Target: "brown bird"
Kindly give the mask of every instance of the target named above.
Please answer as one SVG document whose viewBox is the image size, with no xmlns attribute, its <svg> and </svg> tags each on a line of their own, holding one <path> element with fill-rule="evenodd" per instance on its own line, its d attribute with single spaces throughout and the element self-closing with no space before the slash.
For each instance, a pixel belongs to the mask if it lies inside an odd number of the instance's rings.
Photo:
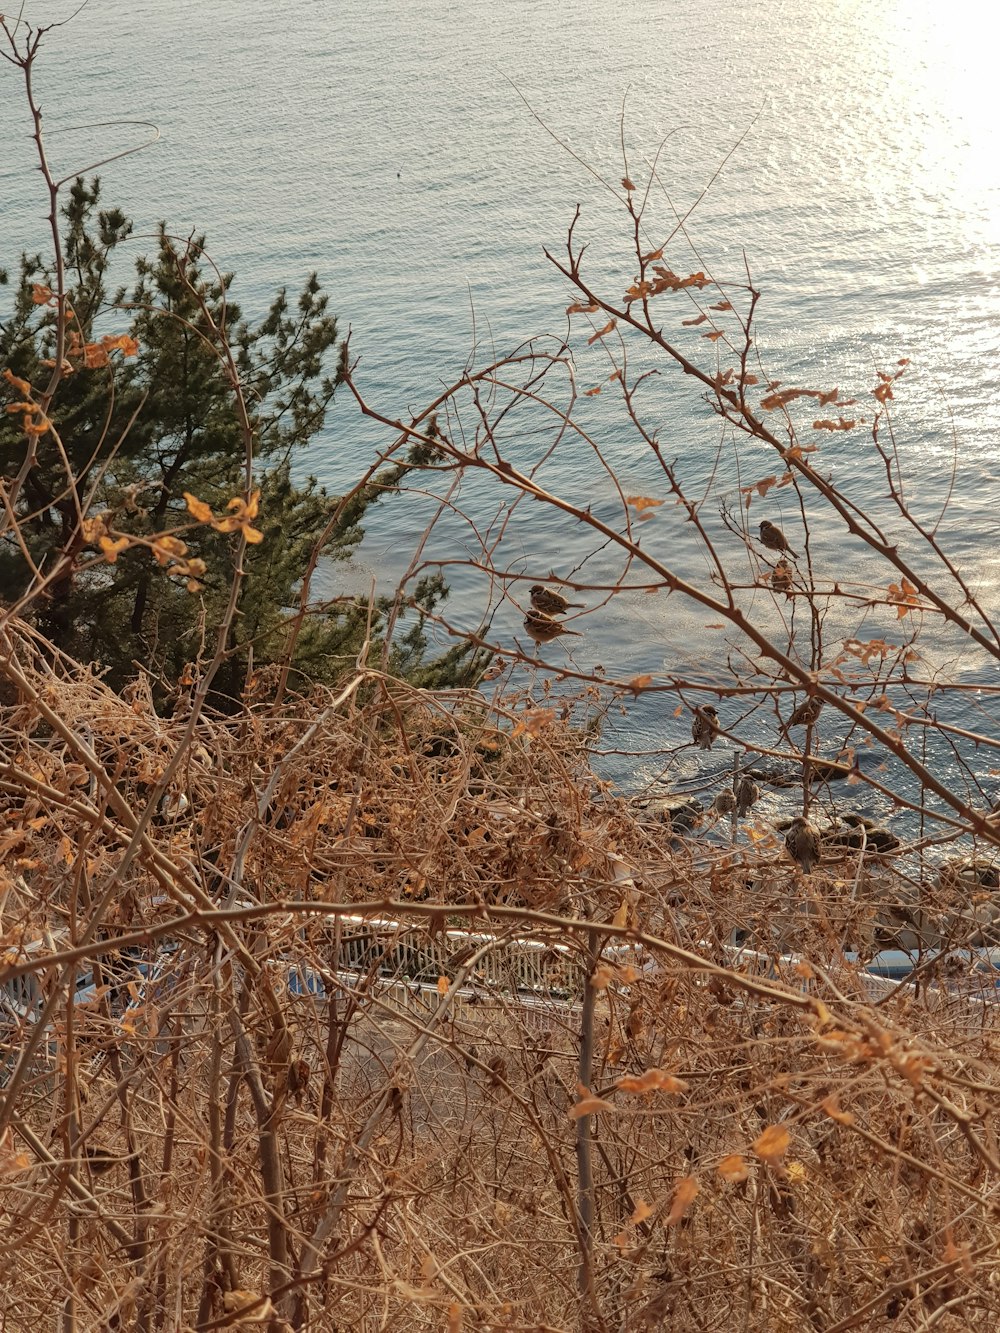
<svg viewBox="0 0 1000 1333">
<path fill-rule="evenodd" d="M 795 708 L 789 719 L 782 727 L 782 731 L 786 732 L 793 727 L 814 725 L 817 721 L 822 709 L 823 701 L 817 698 L 808 698 Z"/>
<path fill-rule="evenodd" d="M 763 520 L 760 524 L 760 541 L 766 548 L 776 551 L 786 552 L 794 558 L 798 555 L 790 547 L 781 529 L 767 520 Z"/>
<path fill-rule="evenodd" d="M 700 749 L 710 750 L 719 731 L 718 714 L 714 706 L 707 704 L 695 709 L 691 732 L 693 740 Z"/>
<path fill-rule="evenodd" d="M 115 1166 L 121 1163 L 127 1163 L 134 1159 L 130 1156 L 117 1156 L 102 1147 L 95 1145 L 85 1144 L 84 1153 L 88 1162 L 90 1170 L 94 1175 L 100 1175 L 109 1171 Z"/>
<path fill-rule="evenodd" d="M 532 610 L 525 616 L 523 624 L 526 632 L 536 644 L 546 644 L 551 642 L 562 635 L 572 635 L 580 638 L 579 632 L 570 630 L 548 615 Z"/>
<path fill-rule="evenodd" d="M 760 798 L 760 789 L 757 783 L 750 777 L 745 774 L 738 778 L 734 786 L 734 792 L 737 817 L 742 819 L 746 816 L 750 809 Z"/>
<path fill-rule="evenodd" d="M 530 595 L 531 605 L 534 610 L 548 616 L 562 615 L 570 609 L 585 609 L 585 604 L 573 603 L 567 600 L 563 595 L 540 584 L 535 584 L 530 589 Z"/>
<path fill-rule="evenodd" d="M 791 569 L 785 560 L 780 560 L 775 566 L 770 579 L 772 589 L 776 592 L 785 592 L 786 599 L 790 597 L 793 586 L 793 577 Z"/>
<path fill-rule="evenodd" d="M 712 804 L 713 811 L 721 816 L 731 816 L 737 807 L 735 794 L 731 788 L 725 787 L 718 792 Z"/>
<path fill-rule="evenodd" d="M 820 848 L 818 835 L 810 823 L 803 817 L 799 816 L 792 820 L 785 836 L 785 847 L 789 854 L 800 866 L 804 874 L 809 874 L 820 858 Z"/>
<path fill-rule="evenodd" d="M 300 1107 L 308 1084 L 311 1073 L 310 1065 L 305 1061 L 300 1059 L 291 1063 L 288 1073 L 288 1090 L 293 1095 Z"/>
</svg>

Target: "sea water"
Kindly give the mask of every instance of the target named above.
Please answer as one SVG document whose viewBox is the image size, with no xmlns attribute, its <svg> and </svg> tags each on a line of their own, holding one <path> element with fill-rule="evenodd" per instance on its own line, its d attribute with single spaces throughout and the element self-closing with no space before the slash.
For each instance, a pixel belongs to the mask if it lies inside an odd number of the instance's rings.
<svg viewBox="0 0 1000 1333">
<path fill-rule="evenodd" d="M 105 202 L 121 204 L 147 239 L 162 218 L 176 234 L 203 230 L 219 267 L 237 272 L 236 295 L 249 315 L 262 315 L 275 288 L 318 272 L 350 341 L 363 394 L 388 417 L 406 417 L 473 366 L 540 333 L 562 338 L 572 293 L 542 252 L 562 253 L 576 205 L 593 275 L 618 297 L 636 274 L 620 190 L 623 136 L 630 174 L 644 186 L 657 162 L 647 219 L 654 244 L 687 219 L 668 253 L 679 272 L 703 268 L 739 294 L 748 270 L 761 294 L 755 347 L 774 379 L 861 396 L 869 415 L 876 372 L 911 360 L 893 408 L 907 501 L 932 522 L 950 494 L 939 534 L 990 610 L 997 608 L 1000 393 L 1000 156 L 997 152 L 996 18 L 969 0 L 767 0 L 455 3 L 451 0 L 313 0 L 292 5 L 271 0 L 95 0 L 44 39 L 35 78 L 54 169 L 65 176 L 147 138 L 146 121 L 160 137 L 146 150 L 102 167 Z M 507 645 L 520 636 L 519 585 L 479 575 L 483 533 L 505 533 L 493 556 L 506 574 L 643 581 L 581 526 L 473 478 L 461 487 L 426 557 L 440 561 L 452 591 L 444 613 L 463 629 L 492 613 L 491 634 Z M 549 659 L 627 679 L 643 672 L 726 681 L 732 643 L 712 615 L 672 597 L 635 592 L 616 596 L 578 623 L 585 636 L 545 650 Z M 643 408 L 739 580 L 749 569 L 745 548 L 719 525 L 720 504 L 739 512 L 740 487 L 776 470 L 763 447 L 727 440 L 694 385 L 661 361 Z M 46 245 L 45 206 L 16 70 L 0 68 L 0 266 Z M 628 494 L 667 495 L 662 474 L 609 391 L 582 398 L 611 368 L 579 337 L 579 419 Z M 371 512 L 355 584 L 392 590 L 434 505 L 401 496 Z M 301 467 L 338 490 L 391 438 L 342 395 Z M 819 465 L 896 531 L 884 469 L 865 431 L 824 440 Z M 543 482 L 621 526 L 624 511 L 589 442 L 562 441 L 540 473 Z M 674 700 L 647 697 L 605 727 L 608 750 L 647 751 L 684 739 L 689 720 L 673 718 Z M 707 586 L 708 559 L 682 514 L 665 506 L 642 528 L 642 543 L 684 576 Z M 813 517 L 817 577 L 890 578 L 818 511 Z M 553 432 L 525 411 L 507 420 L 499 438 L 519 466 L 537 462 Z M 995 669 L 959 638 L 942 636 L 927 667 L 990 684 Z M 669 297 L 656 316 L 679 346 L 712 370 L 714 346 L 681 325 L 692 309 Z M 793 495 L 781 490 L 750 509 L 751 528 L 766 514 L 802 537 Z M 36 23 L 68 18 L 76 5 L 28 2 L 24 17 Z M 608 755 L 609 771 L 634 781 L 660 763 Z M 832 616 L 828 643 L 865 628 L 863 615 Z M 994 705 L 972 699 L 970 725 L 989 729 Z M 648 350 L 632 345 L 633 367 L 654 369 Z M 740 724 L 763 735 L 775 720 L 755 715 Z"/>
</svg>

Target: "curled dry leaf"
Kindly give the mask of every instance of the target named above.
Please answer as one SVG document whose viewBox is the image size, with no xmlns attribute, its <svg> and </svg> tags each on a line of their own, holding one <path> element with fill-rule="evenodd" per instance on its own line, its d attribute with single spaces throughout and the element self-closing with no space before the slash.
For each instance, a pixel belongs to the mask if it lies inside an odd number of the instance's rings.
<svg viewBox="0 0 1000 1333">
<path fill-rule="evenodd" d="M 107 349 L 98 343 L 87 343 L 83 349 L 84 367 L 88 369 L 95 369 L 109 365 L 110 358 Z"/>
<path fill-rule="evenodd" d="M 753 1145 L 754 1152 L 764 1161 L 770 1164 L 779 1161 L 787 1151 L 790 1145 L 790 1136 L 788 1131 L 782 1124 L 769 1125 L 756 1140 Z"/>
<path fill-rule="evenodd" d="M 624 1076 L 617 1081 L 615 1086 L 622 1092 L 639 1093 L 647 1093 L 657 1091 L 673 1094 L 689 1091 L 689 1083 L 659 1068 L 653 1068 L 637 1076 L 630 1075 Z"/>
<path fill-rule="evenodd" d="M 847 419 L 841 416 L 837 422 L 831 419 L 818 419 L 813 422 L 813 429 L 831 431 L 847 431 L 853 429 L 857 423 L 856 419 Z"/>
<path fill-rule="evenodd" d="M 118 555 L 129 546 L 129 538 L 124 536 L 114 539 L 107 536 L 100 536 L 98 543 L 107 562 L 111 564 L 116 563 Z"/>
<path fill-rule="evenodd" d="M 194 518 L 200 522 L 211 523 L 214 517 L 210 506 L 186 490 L 183 494 L 188 510 Z"/>
<path fill-rule="evenodd" d="M 167 559 L 180 559 L 187 553 L 188 547 L 181 539 L 168 535 L 163 535 L 154 542 L 154 554 L 160 554 Z"/>
<path fill-rule="evenodd" d="M 760 400 L 760 408 L 764 411 L 773 411 L 804 396 L 812 396 L 808 390 L 793 388 L 770 393 Z"/>
<path fill-rule="evenodd" d="M 729 1154 L 719 1164 L 717 1170 L 721 1178 L 728 1183 L 739 1183 L 749 1178 L 751 1169 L 741 1154 Z"/>
<path fill-rule="evenodd" d="M 556 721 L 556 713 L 554 709 L 548 708 L 527 708 L 519 717 L 512 733 L 513 738 L 525 733 L 531 736 L 539 736 Z"/>
<path fill-rule="evenodd" d="M 261 491 L 255 490 L 246 501 L 240 497 L 235 497 L 228 502 L 226 515 L 220 518 L 212 518 L 212 525 L 218 532 L 229 533 L 240 530 L 249 544 L 258 544 L 264 540 L 263 533 L 252 526 L 250 521 L 257 518 Z"/>
<path fill-rule="evenodd" d="M 673 1194 L 669 1210 L 665 1219 L 665 1225 L 669 1226 L 674 1225 L 681 1220 L 700 1191 L 700 1185 L 696 1177 L 688 1176 L 678 1181 Z"/>
<path fill-rule="evenodd" d="M 15 391 L 25 396 L 31 395 L 32 387 L 28 381 L 15 375 L 9 368 L 5 368 L 2 373 L 2 378 L 15 389 Z"/>
<path fill-rule="evenodd" d="M 81 528 L 81 535 L 84 542 L 88 544 L 96 543 L 100 537 L 107 533 L 107 528 L 103 516 L 84 518 Z"/>
<path fill-rule="evenodd" d="M 569 1112 L 569 1117 L 574 1120 L 602 1112 L 611 1111 L 615 1109 L 612 1104 L 598 1097 L 590 1097 L 582 1100 L 573 1106 Z"/>
<path fill-rule="evenodd" d="M 776 475 L 772 475 L 745 487 L 741 487 L 741 492 L 749 496 L 756 491 L 761 498 L 765 497 L 770 488 L 779 484 L 778 479 Z"/>
<path fill-rule="evenodd" d="M 616 326 L 616 319 L 611 319 L 606 325 L 594 333 L 588 340 L 588 346 L 602 338 L 612 331 Z"/>
<path fill-rule="evenodd" d="M 17 1153 L 12 1131 L 8 1125 L 0 1139 L 0 1178 L 12 1176 L 29 1167 L 32 1160 L 24 1153 Z"/>
<path fill-rule="evenodd" d="M 239 1313 L 243 1323 L 265 1323 L 273 1317 L 274 1310 L 269 1297 L 262 1297 L 260 1293 L 243 1289 L 234 1289 L 223 1294 L 223 1308 L 226 1314 Z"/>
<path fill-rule="evenodd" d="M 580 1098 L 569 1110 L 568 1114 L 570 1119 L 577 1120 L 586 1116 L 602 1112 L 610 1112 L 616 1109 L 613 1104 L 599 1097 L 592 1095 L 583 1085 L 578 1085 L 578 1093 Z"/>
</svg>

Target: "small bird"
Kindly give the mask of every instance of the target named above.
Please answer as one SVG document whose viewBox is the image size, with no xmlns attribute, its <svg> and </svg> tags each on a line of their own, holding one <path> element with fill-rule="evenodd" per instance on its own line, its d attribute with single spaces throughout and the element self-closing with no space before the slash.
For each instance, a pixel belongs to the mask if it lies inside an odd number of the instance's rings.
<svg viewBox="0 0 1000 1333">
<path fill-rule="evenodd" d="M 714 705 L 706 704 L 695 709 L 691 732 L 693 740 L 700 749 L 710 750 L 719 730 L 718 715 Z"/>
<path fill-rule="evenodd" d="M 721 816 L 728 816 L 733 814 L 737 807 L 736 796 L 731 788 L 725 787 L 720 790 L 714 799 L 712 806 L 713 811 Z"/>
<path fill-rule="evenodd" d="M 790 547 L 781 529 L 766 519 L 760 522 L 760 541 L 766 548 L 776 551 L 786 552 L 794 558 L 798 555 Z"/>
<path fill-rule="evenodd" d="M 810 823 L 803 817 L 799 816 L 792 820 L 785 835 L 785 847 L 792 859 L 798 863 L 804 874 L 809 874 L 820 858 L 820 848 L 818 835 Z"/>
<path fill-rule="evenodd" d="M 127 1163 L 133 1160 L 132 1156 L 118 1156 L 113 1154 L 105 1148 L 96 1145 L 86 1144 L 84 1148 L 84 1154 L 86 1158 L 91 1172 L 95 1175 L 104 1174 L 120 1163 Z"/>
<path fill-rule="evenodd" d="M 539 584 L 530 587 L 530 595 L 531 605 L 534 610 L 548 616 L 562 615 L 571 608 L 584 609 L 584 604 L 570 602 L 563 595 Z"/>
<path fill-rule="evenodd" d="M 785 560 L 779 560 L 772 572 L 770 580 L 772 589 L 776 592 L 784 592 L 786 599 L 790 598 L 793 585 L 793 575 L 790 567 Z"/>
<path fill-rule="evenodd" d="M 158 804 L 156 818 L 158 823 L 174 822 L 180 820 L 188 815 L 190 808 L 190 803 L 187 796 L 181 791 L 172 790 L 164 793 Z"/>
<path fill-rule="evenodd" d="M 760 789 L 757 783 L 750 777 L 744 774 L 738 778 L 734 786 L 734 793 L 737 817 L 742 819 L 747 815 L 750 809 L 760 798 Z"/>
<path fill-rule="evenodd" d="M 550 616 L 541 612 L 532 610 L 525 616 L 523 624 L 526 632 L 536 644 L 548 644 L 563 634 L 581 637 L 579 632 L 568 629 Z"/>
<path fill-rule="evenodd" d="M 292 1062 L 289 1067 L 288 1076 L 288 1090 L 295 1098 L 297 1103 L 301 1106 L 311 1073 L 311 1066 L 305 1061 L 300 1059 Z"/>
<path fill-rule="evenodd" d="M 810 726 L 816 723 L 822 710 L 823 700 L 816 698 L 808 698 L 795 708 L 789 719 L 782 727 L 782 731 L 786 732 L 793 727 L 804 726 Z"/>
</svg>

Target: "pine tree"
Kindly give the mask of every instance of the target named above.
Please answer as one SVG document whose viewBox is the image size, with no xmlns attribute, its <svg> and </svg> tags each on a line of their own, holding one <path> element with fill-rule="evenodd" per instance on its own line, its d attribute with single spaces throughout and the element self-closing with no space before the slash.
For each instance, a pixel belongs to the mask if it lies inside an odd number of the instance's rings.
<svg viewBox="0 0 1000 1333">
<path fill-rule="evenodd" d="M 109 292 L 113 263 L 133 228 L 122 211 L 101 209 L 99 181 L 78 179 L 63 209 L 63 233 L 73 315 L 67 354 L 70 365 L 49 412 L 66 455 L 47 436 L 16 500 L 23 548 L 11 540 L 0 550 L 0 579 L 15 599 L 31 583 L 32 564 L 52 581 L 36 608 L 40 626 L 62 649 L 101 666 L 116 685 L 131 677 L 140 661 L 169 683 L 210 643 L 231 586 L 236 539 L 216 527 L 194 524 L 188 496 L 218 515 L 245 486 L 246 441 L 221 352 L 224 340 L 231 350 L 252 427 L 255 483 L 261 491 L 256 524 L 264 540 L 247 548 L 238 612 L 217 686 L 223 695 L 238 696 L 251 659 L 256 667 L 282 659 L 296 586 L 337 501 L 312 479 L 297 480 L 293 459 L 322 429 L 337 386 L 337 326 L 315 273 L 294 301 L 282 288 L 261 323 L 250 324 L 231 297 L 232 273 L 220 273 L 207 261 L 204 236 L 177 241 L 161 226 L 155 254 L 138 259 L 132 285 Z M 0 326 L 0 368 L 33 385 L 43 381 L 54 350 L 53 271 L 39 256 L 23 256 L 8 318 Z M 310 678 L 331 678 L 354 660 L 369 620 L 367 608 L 341 604 L 309 616 L 296 644 L 295 666 Z M 447 592 L 441 580 L 425 580 L 417 590 L 418 616 L 394 650 L 393 665 L 443 685 L 482 665 L 470 651 L 453 651 L 437 664 L 427 664 L 423 616 Z M 421 459 L 413 454 L 404 463 L 385 469 L 345 507 L 323 554 L 346 559 L 363 536 L 362 518 Z M 25 455 L 21 420 L 15 411 L 0 418 L 0 468 L 8 488 Z M 181 530 L 186 552 L 174 575 L 148 544 L 159 533 Z M 94 530 L 124 532 L 137 539 L 97 563 L 87 547 Z M 89 496 L 88 513 L 100 516 L 98 529 L 81 524 L 78 497 Z"/>
</svg>

